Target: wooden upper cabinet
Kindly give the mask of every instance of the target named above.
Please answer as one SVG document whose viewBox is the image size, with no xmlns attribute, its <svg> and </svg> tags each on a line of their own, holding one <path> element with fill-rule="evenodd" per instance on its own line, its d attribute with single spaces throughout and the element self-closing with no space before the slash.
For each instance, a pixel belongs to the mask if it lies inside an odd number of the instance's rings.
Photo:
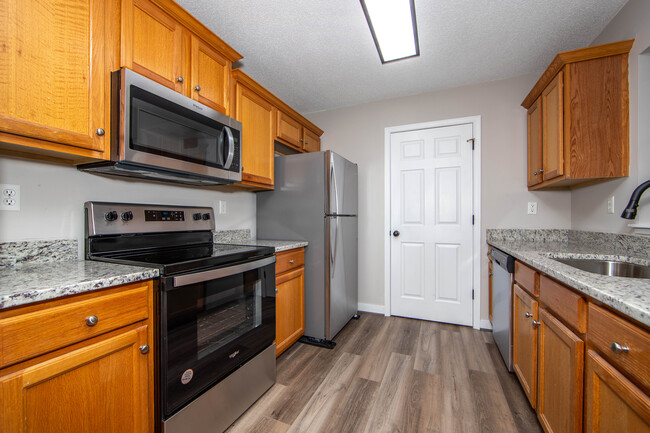
<svg viewBox="0 0 650 433">
<path fill-rule="evenodd" d="M 274 153 L 273 149 L 275 108 L 267 98 L 268 94 L 265 90 L 241 71 L 235 70 L 232 77 L 235 82 L 235 118 L 242 123 L 242 184 L 263 189 L 272 189 L 274 185 Z"/>
<path fill-rule="evenodd" d="M 302 150 L 302 144 L 303 140 L 302 135 L 302 125 L 292 117 L 279 110 L 277 112 L 277 139 L 299 150 Z"/>
<path fill-rule="evenodd" d="M 191 42 L 191 63 L 192 67 L 191 78 L 191 87 L 190 92 L 193 99 L 212 108 L 225 114 L 228 113 L 229 100 L 228 95 L 231 64 L 225 57 L 206 43 L 196 36 L 192 35 Z"/>
<path fill-rule="evenodd" d="M 303 128 L 303 148 L 305 152 L 316 152 L 320 151 L 320 136 L 316 134 L 307 128 Z"/>
<path fill-rule="evenodd" d="M 183 59 L 184 43 L 183 34 L 184 30 L 182 25 L 148 0 L 124 0 L 122 4 L 122 65 L 127 67 L 169 88 L 185 94 L 187 74 L 187 62 Z"/>
<path fill-rule="evenodd" d="M 113 26 L 118 22 L 112 1 L 98 0 L 43 0 L 37 1 L 3 0 L 0 4 L 0 39 L 4 48 L 0 53 L 0 138 L 3 149 L 32 153 L 60 152 L 62 158 L 82 161 L 88 158 L 103 158 L 108 157 L 110 105 L 110 74 L 115 47 Z"/>
<path fill-rule="evenodd" d="M 528 110 L 528 169 L 527 181 L 529 189 L 558 189 L 625 176 L 629 174 L 629 122 L 628 55 L 634 40 L 628 40 L 619 42 L 559 53 L 521 104 Z M 542 176 L 534 175 L 536 163 L 542 154 Z M 541 134 L 539 129 L 541 117 Z"/>
<path fill-rule="evenodd" d="M 546 181 L 557 177 L 563 174 L 564 168 L 563 141 L 563 73 L 561 70 L 542 93 L 542 111 L 543 127 L 542 132 L 543 180 Z"/>
</svg>

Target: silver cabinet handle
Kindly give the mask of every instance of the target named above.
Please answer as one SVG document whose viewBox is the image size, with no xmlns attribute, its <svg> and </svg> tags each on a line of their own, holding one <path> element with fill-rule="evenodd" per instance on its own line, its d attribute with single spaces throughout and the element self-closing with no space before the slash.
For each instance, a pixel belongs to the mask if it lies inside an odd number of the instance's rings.
<svg viewBox="0 0 650 433">
<path fill-rule="evenodd" d="M 180 77 L 177 77 L 177 82 L 182 83 L 183 83 L 184 80 L 182 76 L 178 76 Z"/>
<path fill-rule="evenodd" d="M 197 86 L 194 87 L 196 88 L 194 88 L 197 92 L 201 90 L 201 88 L 198 84 Z"/>
<path fill-rule="evenodd" d="M 532 320 L 532 323 L 533 327 L 537 327 L 537 326 L 541 325 L 541 322 L 534 320 Z"/>
<path fill-rule="evenodd" d="M 529 318 L 534 316 L 532 315 L 534 314 L 528 313 L 530 312 L 525 312 L 525 317 Z"/>
<path fill-rule="evenodd" d="M 295 262 L 292 258 L 289 262 L 290 264 L 294 264 Z"/>
<path fill-rule="evenodd" d="M 538 174 L 538 172 L 536 171 L 532 173 L 534 174 L 532 175 L 537 176 Z"/>
<path fill-rule="evenodd" d="M 621 344 L 617 342 L 612 342 L 610 346 L 611 350 L 615 353 L 618 354 L 625 353 L 629 353 L 629 347 Z"/>
<path fill-rule="evenodd" d="M 278 289 L 276 287 L 275 292 L 276 293 L 278 293 Z"/>
<path fill-rule="evenodd" d="M 101 136 L 105 135 L 105 130 L 101 128 L 99 128 L 96 130 L 96 134 L 99 136 Z"/>
<path fill-rule="evenodd" d="M 98 317 L 94 315 L 91 315 L 85 319 L 86 324 L 90 327 L 95 326 L 98 322 Z"/>
<path fill-rule="evenodd" d="M 149 352 L 150 348 L 149 346 L 145 344 L 145 345 L 139 347 L 140 352 L 143 354 L 147 354 Z"/>
</svg>

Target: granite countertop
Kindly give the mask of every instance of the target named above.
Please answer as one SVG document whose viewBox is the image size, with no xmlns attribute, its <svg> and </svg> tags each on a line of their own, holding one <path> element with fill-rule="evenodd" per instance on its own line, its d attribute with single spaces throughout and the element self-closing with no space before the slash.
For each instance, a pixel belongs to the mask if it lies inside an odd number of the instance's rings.
<svg viewBox="0 0 650 433">
<path fill-rule="evenodd" d="M 605 276 L 584 271 L 556 261 L 552 258 L 579 258 L 613 260 L 621 260 L 650 266 L 650 260 L 647 256 L 647 249 L 643 255 L 643 246 L 635 245 L 631 246 L 605 236 L 598 239 L 589 239 L 582 235 L 579 240 L 569 234 L 569 239 L 549 238 L 543 241 L 513 237 L 496 237 L 489 234 L 487 243 L 513 256 L 517 259 L 561 282 L 650 327 L 650 279 L 643 279 Z"/>
<path fill-rule="evenodd" d="M 243 245 L 264 246 L 271 247 L 275 248 L 275 253 L 308 246 L 308 241 L 296 241 L 274 240 L 254 240 L 250 239 L 243 241 L 235 241 L 230 243 L 233 244 Z"/>
<path fill-rule="evenodd" d="M 158 277 L 159 269 L 80 260 L 71 260 L 40 263 L 31 263 L 12 266 L 0 266 L 0 309 L 18 306 L 85 292 Z"/>
</svg>

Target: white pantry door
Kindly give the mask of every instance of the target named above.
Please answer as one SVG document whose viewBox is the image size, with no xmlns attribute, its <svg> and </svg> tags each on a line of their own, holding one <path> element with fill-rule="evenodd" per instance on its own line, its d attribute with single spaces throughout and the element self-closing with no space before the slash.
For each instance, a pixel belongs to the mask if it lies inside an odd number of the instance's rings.
<svg viewBox="0 0 650 433">
<path fill-rule="evenodd" d="M 472 146 L 472 123 L 393 133 L 390 138 L 391 168 L 390 188 L 391 192 L 391 305 L 390 310 L 393 315 L 471 326 L 473 309 L 472 292 L 473 187 Z"/>
</svg>

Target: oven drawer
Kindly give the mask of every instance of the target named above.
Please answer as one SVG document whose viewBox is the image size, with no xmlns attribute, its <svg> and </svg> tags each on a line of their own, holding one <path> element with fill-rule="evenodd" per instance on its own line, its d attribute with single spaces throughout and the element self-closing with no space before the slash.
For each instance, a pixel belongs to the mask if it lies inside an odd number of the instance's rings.
<svg viewBox="0 0 650 433">
<path fill-rule="evenodd" d="M 85 297 L 81 300 L 68 302 L 51 307 L 0 319 L 0 367 L 10 365 L 84 340 L 147 318 L 148 314 L 148 294 L 151 282 L 145 282 L 128 285 L 116 290 L 111 289 L 96 297 Z"/>
<path fill-rule="evenodd" d="M 276 275 L 299 267 L 304 265 L 305 260 L 304 253 L 304 248 L 297 248 L 299 249 L 294 249 L 277 253 L 276 254 Z"/>
</svg>

